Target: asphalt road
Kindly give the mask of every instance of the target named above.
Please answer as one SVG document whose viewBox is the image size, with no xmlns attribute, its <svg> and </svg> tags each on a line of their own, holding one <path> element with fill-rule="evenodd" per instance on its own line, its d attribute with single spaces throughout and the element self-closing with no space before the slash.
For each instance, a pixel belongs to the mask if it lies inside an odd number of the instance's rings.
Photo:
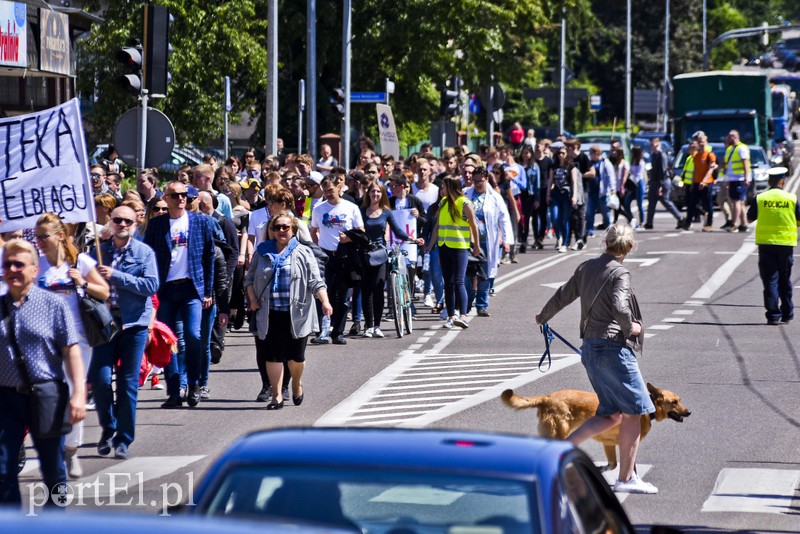
<svg viewBox="0 0 800 534">
<path fill-rule="evenodd" d="M 252 340 L 244 330 L 232 333 L 222 362 L 211 369 L 212 398 L 193 409 L 162 410 L 163 391 L 140 390 L 136 441 L 130 448 L 131 458 L 124 462 L 96 455 L 95 440 L 100 436 L 95 414 L 88 414 L 85 445 L 79 450 L 85 473 L 82 499 L 78 499 L 78 483 L 72 482 L 75 498 L 69 512 L 98 507 L 146 513 L 161 512 L 164 505 L 192 499 L 190 490 L 216 455 L 240 436 L 256 429 L 303 425 L 370 425 L 427 427 L 535 434 L 535 411 L 512 412 L 497 399 L 501 391 L 510 387 L 527 396 L 568 388 L 591 390 L 578 357 L 559 341 L 553 343 L 553 366 L 543 373 L 537 366 L 545 344 L 532 319 L 557 286 L 566 281 L 578 264 L 600 252 L 601 238 L 594 238 L 585 251 L 556 254 L 551 244 L 544 250 L 520 255 L 520 264 L 502 266 L 490 307 L 491 318 L 472 317 L 467 331 L 443 330 L 442 322 L 421 305 L 413 334 L 396 340 L 389 323 L 384 322 L 385 339 L 350 338 L 346 346 L 308 347 L 304 405 L 271 412 L 254 400 L 260 388 Z M 640 364 L 645 380 L 677 393 L 693 414 L 682 423 L 669 420 L 656 424 L 639 449 L 639 473 L 659 488 L 659 495 L 624 497 L 623 505 L 641 532 L 656 524 L 669 524 L 688 532 L 800 532 L 800 410 L 800 361 L 795 346 L 798 324 L 766 326 L 753 233 L 678 233 L 670 216 L 659 211 L 654 230 L 637 233 L 638 246 L 627 262 L 643 312 L 647 336 Z M 577 345 L 579 309 L 575 303 L 550 322 L 553 328 Z M 35 489 L 36 463 L 30 462 L 22 479 L 26 505 L 43 497 Z M 601 446 L 589 442 L 584 449 L 600 464 L 605 462 Z M 797 190 L 797 175 L 788 188 Z"/>
</svg>

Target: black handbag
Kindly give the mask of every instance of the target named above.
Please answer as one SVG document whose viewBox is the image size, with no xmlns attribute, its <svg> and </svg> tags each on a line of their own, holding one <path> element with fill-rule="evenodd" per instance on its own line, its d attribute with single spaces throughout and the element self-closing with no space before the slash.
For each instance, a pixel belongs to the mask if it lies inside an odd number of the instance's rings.
<svg viewBox="0 0 800 534">
<path fill-rule="evenodd" d="M 379 245 L 374 245 L 372 249 L 367 252 L 367 257 L 369 265 L 373 267 L 377 267 L 383 265 L 389 261 L 389 257 L 387 247 Z"/>
<path fill-rule="evenodd" d="M 21 378 L 28 390 L 29 404 L 29 428 L 32 435 L 36 438 L 55 438 L 69 433 L 72 429 L 71 418 L 69 408 L 69 388 L 65 381 L 49 381 L 33 384 L 29 374 L 25 358 L 17 343 L 15 334 L 13 321 L 3 298 L 3 307 L 9 319 L 8 324 L 10 340 L 15 362 Z"/>
<path fill-rule="evenodd" d="M 78 291 L 79 297 L 79 310 L 88 343 L 92 348 L 109 342 L 118 333 L 118 328 L 116 323 L 106 302 L 95 298 L 88 294 L 85 290 Z"/>
</svg>

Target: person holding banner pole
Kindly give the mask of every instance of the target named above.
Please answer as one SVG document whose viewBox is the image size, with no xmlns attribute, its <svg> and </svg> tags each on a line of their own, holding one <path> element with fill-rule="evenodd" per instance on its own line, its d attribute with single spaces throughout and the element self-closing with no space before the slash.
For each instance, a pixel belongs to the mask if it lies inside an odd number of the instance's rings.
<svg viewBox="0 0 800 534">
<path fill-rule="evenodd" d="M 424 245 L 424 240 L 411 238 L 397 223 L 391 209 L 386 189 L 378 180 L 369 183 L 367 187 L 367 193 L 362 202 L 361 210 L 365 231 L 373 248 L 386 247 L 389 242 L 389 227 L 399 239 Z M 380 328 L 384 302 L 384 287 L 387 276 L 387 262 L 373 267 L 367 259 L 364 263 L 364 271 L 362 275 L 362 300 L 365 322 L 365 329 L 362 336 L 369 338 L 375 337 L 380 338 L 385 337 Z"/>
<path fill-rule="evenodd" d="M 92 350 L 88 343 L 79 309 L 78 287 L 98 300 L 107 300 L 110 294 L 109 286 L 96 268 L 97 262 L 87 254 L 80 253 L 69 236 L 66 227 L 59 217 L 52 213 L 44 213 L 37 221 L 35 228 L 35 241 L 41 253 L 39 260 L 39 273 L 36 280 L 37 286 L 62 296 L 71 312 L 75 323 L 84 370 L 89 369 Z M 72 431 L 65 436 L 65 459 L 68 476 L 73 479 L 81 478 L 83 472 L 77 457 L 77 450 L 83 440 L 83 421 L 73 425 Z M 68 378 L 68 382 L 73 392 L 77 386 Z M 80 389 L 86 388 L 82 383 Z"/>
</svg>

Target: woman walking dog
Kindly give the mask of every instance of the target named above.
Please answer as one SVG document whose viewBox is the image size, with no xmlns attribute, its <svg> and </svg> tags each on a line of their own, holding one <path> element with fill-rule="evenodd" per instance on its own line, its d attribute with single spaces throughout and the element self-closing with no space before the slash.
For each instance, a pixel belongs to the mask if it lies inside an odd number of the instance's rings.
<svg viewBox="0 0 800 534">
<path fill-rule="evenodd" d="M 581 264 L 567 283 L 558 290 L 536 317 L 537 324 L 544 324 L 570 303 L 580 297 L 581 313 L 582 362 L 600 402 L 596 413 L 567 438 L 577 445 L 619 424 L 620 472 L 613 491 L 619 492 L 653 494 L 659 492 L 655 486 L 639 479 L 634 469 L 640 438 L 640 415 L 656 412 L 639 369 L 634 351 L 641 351 L 643 336 L 642 319 L 636 298 L 632 290 L 630 272 L 621 265 L 634 246 L 634 232 L 628 225 L 614 224 L 607 231 L 605 252 L 598 257 Z"/>
</svg>

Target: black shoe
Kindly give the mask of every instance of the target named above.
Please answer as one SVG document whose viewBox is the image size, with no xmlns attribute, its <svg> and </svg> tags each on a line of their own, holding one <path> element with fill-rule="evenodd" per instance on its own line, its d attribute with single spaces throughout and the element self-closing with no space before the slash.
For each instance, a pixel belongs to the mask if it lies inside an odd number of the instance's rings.
<svg viewBox="0 0 800 534">
<path fill-rule="evenodd" d="M 538 241 L 534 243 L 534 248 L 537 250 L 541 250 L 545 247 L 544 246 L 541 242 Z"/>
<path fill-rule="evenodd" d="M 197 385 L 193 385 L 187 397 L 187 404 L 191 407 L 195 407 L 200 402 L 201 398 L 200 387 Z"/>
<path fill-rule="evenodd" d="M 653 229 L 653 225 L 651 224 L 646 224 L 642 227 L 647 230 L 651 230 Z"/>
<path fill-rule="evenodd" d="M 519 253 L 524 254 L 527 252 L 527 247 L 525 244 L 521 244 L 519 248 Z"/>
<path fill-rule="evenodd" d="M 302 393 L 298 396 L 293 395 L 292 399 L 293 405 L 297 406 L 301 405 L 304 399 L 304 388 Z"/>
<path fill-rule="evenodd" d="M 115 449 L 115 458 L 120 459 L 126 459 L 129 457 L 128 448 L 126 444 L 120 442 Z"/>
<path fill-rule="evenodd" d="M 361 325 L 360 321 L 355 321 L 349 331 L 349 336 L 354 336 L 358 335 L 361 331 Z"/>
<path fill-rule="evenodd" d="M 112 439 L 115 433 L 115 430 L 107 430 L 103 429 L 100 439 L 97 444 L 97 451 L 99 455 L 104 456 L 110 454 L 112 447 Z"/>
<path fill-rule="evenodd" d="M 20 447 L 18 455 L 18 473 L 20 473 L 24 468 L 27 461 L 27 456 L 26 449 L 24 443 Z M 301 400 L 302 402 L 302 397 Z"/>
<path fill-rule="evenodd" d="M 346 341 L 344 337 L 341 335 L 336 335 L 338 336 L 333 336 L 331 337 L 332 341 L 333 344 L 340 345 L 346 345 Z"/>
<path fill-rule="evenodd" d="M 262 387 L 262 388 L 256 399 L 256 402 L 268 402 L 271 398 L 272 397 L 270 388 Z"/>
<path fill-rule="evenodd" d="M 161 404 L 161 408 L 177 408 L 182 407 L 182 399 L 178 396 L 170 396 L 165 402 Z"/>
<path fill-rule="evenodd" d="M 734 226 L 733 222 L 729 221 L 725 221 L 727 222 L 719 228 L 724 229 L 730 228 Z"/>
<path fill-rule="evenodd" d="M 785 324 L 786 324 L 790 323 L 793 319 L 793 316 L 785 316 L 781 318 L 781 322 Z"/>
<path fill-rule="evenodd" d="M 246 317 L 249 314 L 243 313 L 240 309 L 236 315 L 232 322 L 232 327 L 234 330 L 238 330 L 242 328 L 244 324 Z"/>
<path fill-rule="evenodd" d="M 271 411 L 274 410 L 278 410 L 283 408 L 284 406 L 284 400 L 279 401 L 281 402 L 277 402 L 273 401 L 268 405 L 266 409 Z"/>
<path fill-rule="evenodd" d="M 779 325 L 781 321 L 779 318 L 768 318 L 767 320 L 767 324 L 770 325 Z"/>
<path fill-rule="evenodd" d="M 223 350 L 217 343 L 212 343 L 210 349 L 211 356 L 210 360 L 212 364 L 218 364 L 222 358 Z"/>
<path fill-rule="evenodd" d="M 329 343 L 329 338 L 322 338 L 318 336 L 313 338 L 310 341 L 311 344 L 318 345 L 324 345 Z"/>
<path fill-rule="evenodd" d="M 738 226 L 738 232 L 742 232 L 743 233 L 748 231 L 748 226 L 746 225 L 742 225 Z"/>
</svg>

